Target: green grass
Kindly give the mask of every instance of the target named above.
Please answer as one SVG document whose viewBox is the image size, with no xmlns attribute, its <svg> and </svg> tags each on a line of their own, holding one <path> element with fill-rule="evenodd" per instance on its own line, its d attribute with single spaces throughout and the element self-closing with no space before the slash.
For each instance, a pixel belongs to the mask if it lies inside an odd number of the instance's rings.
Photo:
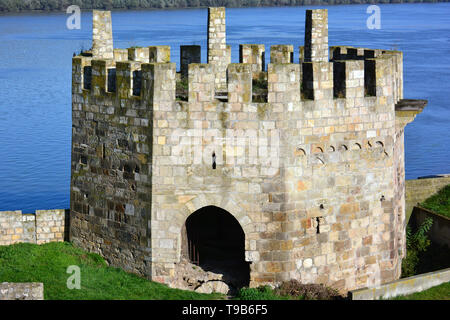
<svg viewBox="0 0 450 320">
<path fill-rule="evenodd" d="M 448 185 L 443 188 L 436 194 L 430 197 L 420 204 L 421 206 L 434 212 L 445 216 L 450 218 L 450 185 Z"/>
<path fill-rule="evenodd" d="M 138 276 L 124 271 L 120 269 L 107 266 L 103 258 L 96 254 L 88 253 L 67 242 L 54 242 L 40 245 L 23 243 L 7 246 L 0 246 L 0 282 L 44 282 L 44 299 L 59 300 L 74 299 L 78 300 L 87 299 L 99 300 L 120 299 L 172 299 L 176 300 L 187 299 L 220 299 L 225 296 L 218 294 L 209 295 L 169 288 L 165 285 L 147 280 Z M 71 274 L 66 274 L 67 266 L 76 265 L 80 267 L 81 273 L 81 289 L 68 289 L 66 283 Z"/>
<path fill-rule="evenodd" d="M 401 296 L 393 298 L 392 300 L 450 300 L 450 282 L 448 282 L 421 292 L 419 292 L 405 296 Z"/>
</svg>

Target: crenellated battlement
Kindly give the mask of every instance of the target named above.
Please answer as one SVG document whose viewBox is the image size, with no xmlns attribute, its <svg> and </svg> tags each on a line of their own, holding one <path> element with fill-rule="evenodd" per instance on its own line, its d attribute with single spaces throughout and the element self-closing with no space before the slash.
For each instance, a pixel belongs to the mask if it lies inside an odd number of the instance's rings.
<svg viewBox="0 0 450 320">
<path fill-rule="evenodd" d="M 317 101 L 337 99 L 363 99 L 373 97 L 382 97 L 395 103 L 403 98 L 403 78 L 402 52 L 396 51 L 340 46 L 328 47 L 328 17 L 327 10 L 307 10 L 305 26 L 305 45 L 299 48 L 299 62 L 297 67 L 290 67 L 297 82 L 291 84 L 291 90 L 297 90 L 301 101 Z M 203 100 L 208 98 L 212 103 L 219 95 L 222 102 L 235 97 L 234 88 L 239 88 L 247 98 L 242 100 L 246 103 L 272 103 L 274 95 L 269 93 L 269 87 L 279 89 L 284 87 L 283 83 L 277 84 L 275 76 L 269 77 L 269 70 L 275 70 L 277 64 L 297 64 L 293 62 L 294 49 L 293 45 L 273 45 L 270 49 L 270 63 L 266 66 L 265 46 L 261 44 L 240 44 L 239 49 L 239 63 L 251 65 L 245 72 L 249 73 L 250 77 L 232 73 L 242 69 L 231 63 L 231 47 L 225 43 L 225 8 L 209 8 L 208 13 L 208 63 L 202 68 L 192 64 L 201 64 L 201 46 L 180 46 L 180 70 L 176 76 L 177 82 L 185 81 L 183 94 L 175 94 L 179 99 L 191 102 L 197 101 L 199 94 Z M 94 11 L 93 51 L 90 56 L 74 56 L 74 88 L 81 94 L 81 89 L 90 91 L 93 96 L 111 98 L 115 94 L 118 99 L 134 99 L 151 98 L 151 93 L 145 92 L 144 82 L 142 78 L 142 65 L 150 63 L 170 63 L 170 46 L 133 47 L 126 49 L 115 49 L 111 48 L 112 38 L 111 15 L 101 11 Z M 202 76 L 193 73 L 202 72 L 206 68 L 210 68 L 208 72 L 214 75 L 211 80 L 214 84 L 214 93 L 200 93 L 198 84 L 194 79 Z M 97 59 L 111 56 L 113 59 Z M 297 103 L 297 101 L 283 101 L 287 103 Z"/>
<path fill-rule="evenodd" d="M 244 57 L 240 60 L 249 62 L 228 65 L 225 92 L 238 85 L 243 78 L 237 74 L 233 76 L 233 72 L 238 72 L 243 68 L 236 68 L 236 65 L 250 65 L 244 71 L 250 75 L 240 84 L 252 92 L 252 85 L 248 85 L 245 81 L 259 80 L 267 82 L 270 78 L 273 86 L 278 78 L 268 76 L 276 65 L 291 65 L 297 82 L 291 85 L 296 88 L 302 100 L 312 100 L 358 98 L 362 98 L 374 96 L 383 97 L 392 97 L 394 102 L 398 102 L 402 97 L 402 81 L 401 52 L 395 51 L 385 51 L 377 55 L 377 58 L 365 58 L 362 54 L 360 59 L 354 59 L 353 53 L 350 57 L 337 54 L 338 59 L 334 59 L 329 62 L 303 62 L 299 64 L 279 61 L 289 61 L 291 52 L 289 46 L 283 46 L 286 51 L 276 50 L 266 70 L 263 63 L 264 45 L 241 45 L 241 47 L 254 46 L 259 50 L 254 57 Z M 128 59 L 104 59 L 100 60 L 87 56 L 77 56 L 73 58 L 74 89 L 79 93 L 83 90 L 90 91 L 92 95 L 99 97 L 104 96 L 110 97 L 115 93 L 120 99 L 149 97 L 148 93 L 140 94 L 146 90 L 143 86 L 142 71 L 143 65 L 152 63 L 171 64 L 167 58 L 170 47 L 131 48 L 127 49 Z M 214 68 L 213 64 L 197 64 L 203 65 L 202 69 L 192 63 L 180 65 L 185 71 L 177 73 L 176 81 L 182 78 L 197 77 L 195 73 L 205 68 Z M 188 81 L 188 92 L 193 93 L 198 90 L 198 86 L 194 86 Z M 257 100 L 252 102 L 252 93 L 246 103 L 261 102 Z M 154 60 L 149 57 L 150 51 L 154 50 Z M 185 74 L 186 68 L 190 70 L 189 77 Z M 216 89 L 210 100 L 214 102 Z M 279 57 L 280 53 L 285 54 L 285 58 Z M 200 61 L 191 57 L 189 61 Z M 211 82 L 216 83 L 213 76 Z M 212 69 L 208 72 L 213 73 Z"/>
<path fill-rule="evenodd" d="M 243 233 L 230 235 L 243 241 L 226 250 L 241 250 L 239 260 L 248 271 L 249 285 L 273 284 L 293 278 L 305 283 L 323 283 L 344 290 L 372 286 L 399 278 L 405 247 L 404 188 L 404 126 L 414 119 L 426 102 L 403 99 L 403 54 L 399 51 L 338 46 L 328 47 L 328 10 L 307 10 L 305 24 L 305 44 L 299 48 L 299 60 L 294 62 L 294 45 L 239 44 L 239 63 L 231 63 L 231 46 L 226 43 L 225 8 L 208 8 L 208 61 L 201 61 L 201 45 L 181 45 L 179 71 L 171 58 L 170 46 L 135 47 L 124 49 L 113 48 L 111 15 L 107 12 L 93 11 L 93 49 L 72 58 L 72 124 L 71 238 L 76 244 L 105 256 L 109 263 L 178 287 L 183 276 L 183 260 L 199 263 L 196 254 L 203 254 L 201 245 L 210 246 L 219 255 L 227 244 L 214 248 L 219 239 L 201 244 L 188 228 L 187 220 L 193 212 L 214 206 L 229 211 Z M 198 234 L 213 227 L 205 223 L 193 233 Z M 226 226 L 219 234 L 229 234 L 230 229 Z"/>
</svg>

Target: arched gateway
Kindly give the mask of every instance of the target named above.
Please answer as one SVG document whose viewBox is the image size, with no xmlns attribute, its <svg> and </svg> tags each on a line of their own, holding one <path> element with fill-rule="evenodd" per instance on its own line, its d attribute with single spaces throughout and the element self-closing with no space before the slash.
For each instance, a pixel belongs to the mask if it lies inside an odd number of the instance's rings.
<svg viewBox="0 0 450 320">
<path fill-rule="evenodd" d="M 245 262 L 245 234 L 241 226 L 234 216 L 225 210 L 215 206 L 206 206 L 194 212 L 187 218 L 183 229 L 182 242 L 182 255 L 192 263 L 200 266 L 203 270 L 223 274 L 224 280 L 227 284 L 236 287 L 248 286 L 250 278 L 249 262 Z"/>
</svg>

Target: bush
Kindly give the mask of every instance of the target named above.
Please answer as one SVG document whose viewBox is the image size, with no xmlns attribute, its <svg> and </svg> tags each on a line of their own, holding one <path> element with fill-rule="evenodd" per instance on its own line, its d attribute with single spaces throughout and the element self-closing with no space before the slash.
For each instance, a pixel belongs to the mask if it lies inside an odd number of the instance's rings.
<svg viewBox="0 0 450 320">
<path fill-rule="evenodd" d="M 246 300 L 286 300 L 290 299 L 301 300 L 331 300 L 344 299 L 337 290 L 320 284 L 303 284 L 296 280 L 290 280 L 281 283 L 279 287 L 272 289 L 268 286 L 261 286 L 257 288 L 242 288 L 236 297 L 237 299 Z"/>
<path fill-rule="evenodd" d="M 335 299 L 342 298 L 337 290 L 325 286 L 321 284 L 303 284 L 296 280 L 291 280 L 282 283 L 275 291 L 276 294 L 281 295 L 286 295 L 294 297 L 298 299 L 313 300 L 331 300 Z"/>
<path fill-rule="evenodd" d="M 244 300 L 286 300 L 289 298 L 287 297 L 283 297 L 275 294 L 273 290 L 268 286 L 261 286 L 257 288 L 241 288 L 238 293 L 236 297 L 237 299 Z"/>
<path fill-rule="evenodd" d="M 426 251 L 430 245 L 430 241 L 426 233 L 430 230 L 433 222 L 432 218 L 427 218 L 419 227 L 414 234 L 409 226 L 408 226 L 406 230 L 406 256 L 402 262 L 402 277 L 409 277 L 418 274 L 419 254 Z"/>
</svg>

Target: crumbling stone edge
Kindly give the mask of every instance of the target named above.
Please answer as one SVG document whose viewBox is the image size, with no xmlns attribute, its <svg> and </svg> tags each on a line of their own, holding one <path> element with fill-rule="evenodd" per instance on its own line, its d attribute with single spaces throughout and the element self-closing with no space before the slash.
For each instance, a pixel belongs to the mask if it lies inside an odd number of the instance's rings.
<svg viewBox="0 0 450 320">
<path fill-rule="evenodd" d="M 368 300 L 387 299 L 402 295 L 406 295 L 423 291 L 430 288 L 450 281 L 450 268 L 440 270 L 397 280 L 378 286 L 371 288 L 366 288 L 350 291 L 349 296 L 351 300 Z"/>
</svg>

